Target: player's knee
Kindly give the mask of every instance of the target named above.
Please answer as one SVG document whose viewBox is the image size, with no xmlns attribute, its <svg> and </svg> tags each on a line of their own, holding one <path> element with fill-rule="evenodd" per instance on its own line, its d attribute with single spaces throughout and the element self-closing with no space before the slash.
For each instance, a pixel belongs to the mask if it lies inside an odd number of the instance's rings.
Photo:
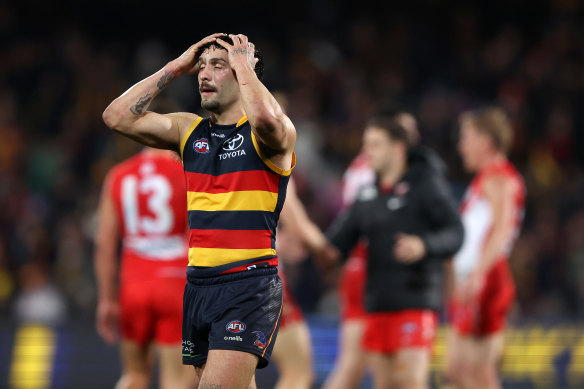
<svg viewBox="0 0 584 389">
<path fill-rule="evenodd" d="M 279 371 L 280 375 L 280 381 L 281 387 L 286 388 L 310 388 L 313 382 L 314 378 L 314 372 L 311 365 L 297 365 L 293 366 L 281 366 Z"/>
<path fill-rule="evenodd" d="M 404 372 L 393 377 L 391 382 L 393 383 L 392 388 L 399 389 L 424 389 L 428 387 L 428 380 L 427 373 L 423 372 L 415 371 L 415 368 L 410 371 Z"/>
<path fill-rule="evenodd" d="M 489 388 L 494 387 L 498 379 L 496 369 L 492 364 L 487 363 L 479 365 L 473 367 L 469 376 L 469 381 L 472 380 L 471 384 L 477 388 Z"/>
<path fill-rule="evenodd" d="M 448 381 L 454 384 L 461 385 L 464 383 L 464 369 L 460 364 L 450 363 L 449 363 L 446 368 L 445 375 Z"/>
<path fill-rule="evenodd" d="M 144 389 L 148 388 L 149 384 L 149 373 L 132 371 L 124 373 L 116 384 L 115 389 Z"/>
</svg>

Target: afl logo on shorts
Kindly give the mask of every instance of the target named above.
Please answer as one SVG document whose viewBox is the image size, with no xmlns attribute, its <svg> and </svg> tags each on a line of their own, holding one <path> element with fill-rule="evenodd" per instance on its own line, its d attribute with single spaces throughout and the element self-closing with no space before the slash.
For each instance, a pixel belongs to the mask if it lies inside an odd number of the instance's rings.
<svg viewBox="0 0 584 389">
<path fill-rule="evenodd" d="M 238 134 L 233 137 L 227 140 L 223 143 L 223 150 L 228 151 L 233 151 L 238 149 L 243 143 L 244 139 L 243 135 L 239 134 Z"/>
<path fill-rule="evenodd" d="M 209 145 L 208 140 L 204 138 L 199 138 L 201 139 L 197 139 L 194 143 L 194 150 L 198 153 L 207 153 L 211 150 L 209 150 Z"/>
<path fill-rule="evenodd" d="M 226 330 L 232 333 L 240 333 L 244 331 L 245 331 L 246 327 L 245 323 L 242 322 L 237 320 L 236 320 L 229 322 L 226 326 Z"/>
</svg>

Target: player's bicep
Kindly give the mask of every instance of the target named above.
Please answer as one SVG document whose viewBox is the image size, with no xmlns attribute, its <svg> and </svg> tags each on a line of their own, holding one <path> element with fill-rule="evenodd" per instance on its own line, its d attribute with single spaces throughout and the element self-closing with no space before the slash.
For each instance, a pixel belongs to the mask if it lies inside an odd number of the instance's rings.
<svg viewBox="0 0 584 389">
<path fill-rule="evenodd" d="M 514 197 L 515 189 L 513 181 L 503 176 L 493 176 L 486 181 L 484 185 L 484 191 L 487 199 L 492 207 L 493 223 L 493 227 L 497 233 L 497 231 L 506 232 L 514 227 L 513 226 L 515 217 L 514 212 Z"/>
<path fill-rule="evenodd" d="M 107 177 L 101 195 L 98 210 L 98 221 L 96 237 L 96 251 L 99 253 L 103 253 L 110 254 L 114 253 L 117 247 L 119 236 L 119 224 L 117 217 L 114 203 L 111 192 L 111 179 Z"/>
<path fill-rule="evenodd" d="M 296 130 L 291 120 L 286 115 L 282 115 L 280 119 L 276 121 L 271 125 L 264 128 L 253 128 L 255 134 L 263 144 L 267 146 L 268 148 L 277 152 L 284 152 L 293 150 L 296 140 Z"/>
<path fill-rule="evenodd" d="M 181 139 L 181 135 L 188 126 L 198 115 L 187 113 L 175 113 L 163 114 L 147 111 L 140 118 L 136 119 L 128 130 L 121 132 L 124 135 L 138 142 L 150 147 L 178 151 Z"/>
</svg>

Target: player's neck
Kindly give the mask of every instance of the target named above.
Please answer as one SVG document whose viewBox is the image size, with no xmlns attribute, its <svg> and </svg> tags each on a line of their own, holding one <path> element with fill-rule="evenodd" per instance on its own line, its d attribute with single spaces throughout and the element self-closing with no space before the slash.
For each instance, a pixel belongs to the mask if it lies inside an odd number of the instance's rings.
<svg viewBox="0 0 584 389">
<path fill-rule="evenodd" d="M 405 160 L 387 167 L 385 170 L 378 173 L 379 181 L 379 185 L 382 187 L 391 187 L 395 185 L 401 178 L 405 174 L 407 167 L 407 163 Z"/>
<path fill-rule="evenodd" d="M 478 171 L 480 171 L 492 165 L 497 164 L 503 162 L 507 159 L 505 155 L 499 152 L 498 152 L 491 154 L 483 159 L 482 160 L 480 165 Z"/>
<path fill-rule="evenodd" d="M 214 124 L 227 125 L 237 123 L 245 114 L 242 105 L 240 103 L 232 105 L 233 106 L 220 113 L 211 113 L 211 120 Z"/>
</svg>

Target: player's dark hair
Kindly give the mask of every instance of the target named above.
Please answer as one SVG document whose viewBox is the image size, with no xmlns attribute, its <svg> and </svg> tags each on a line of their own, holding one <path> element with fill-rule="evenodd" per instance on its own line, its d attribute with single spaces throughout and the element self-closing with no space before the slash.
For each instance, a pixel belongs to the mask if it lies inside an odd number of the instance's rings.
<svg viewBox="0 0 584 389">
<path fill-rule="evenodd" d="M 402 142 L 406 146 L 406 150 L 409 150 L 411 146 L 411 142 L 406 129 L 396 121 L 394 115 L 378 115 L 371 118 L 367 123 L 367 127 L 376 127 L 385 130 L 389 137 L 394 141 Z"/>
<path fill-rule="evenodd" d="M 255 66 L 254 70 L 259 80 L 262 80 L 263 75 L 264 71 L 264 61 L 263 56 L 260 51 L 256 48 L 254 51 L 254 57 L 258 59 L 258 61 Z M 227 50 L 222 46 L 214 42 L 209 42 L 201 47 L 199 52 L 202 53 L 207 49 L 212 47 L 224 50 Z M 222 40 L 227 43 L 233 45 L 233 40 L 227 35 L 223 35 L 216 38 Z"/>
</svg>

